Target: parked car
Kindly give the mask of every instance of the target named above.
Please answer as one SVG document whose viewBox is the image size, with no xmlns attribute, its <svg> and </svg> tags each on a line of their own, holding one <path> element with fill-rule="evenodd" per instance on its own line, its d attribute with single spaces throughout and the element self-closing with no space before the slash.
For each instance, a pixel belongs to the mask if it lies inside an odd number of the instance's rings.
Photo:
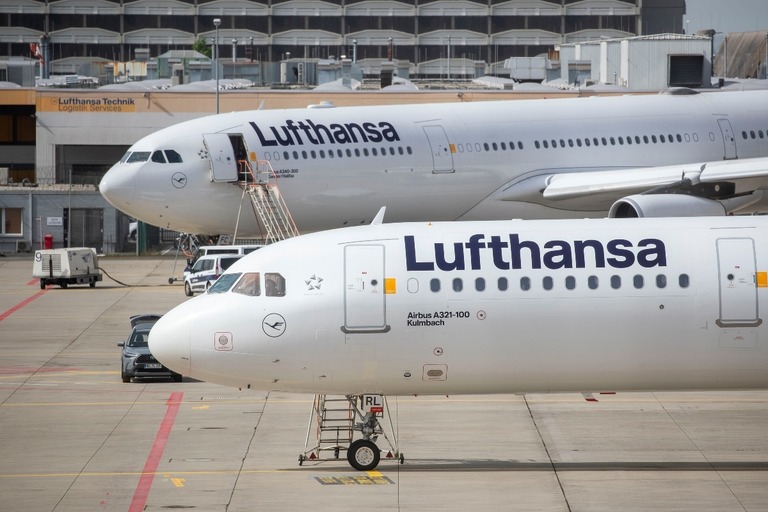
<svg viewBox="0 0 768 512">
<path fill-rule="evenodd" d="M 244 256 L 241 254 L 213 254 L 202 256 L 198 259 L 184 278 L 184 291 L 187 296 L 193 296 L 195 292 L 205 292 L 217 280 L 220 275 L 239 259 Z"/>
<path fill-rule="evenodd" d="M 177 382 L 183 381 L 181 375 L 168 369 L 154 358 L 151 353 L 148 344 L 149 333 L 154 324 L 160 319 L 161 315 L 153 314 L 131 316 L 130 321 L 132 329 L 130 336 L 126 341 L 116 344 L 123 348 L 121 360 L 121 376 L 124 383 L 130 382 L 132 378 L 143 378 L 170 377 Z"/>
</svg>

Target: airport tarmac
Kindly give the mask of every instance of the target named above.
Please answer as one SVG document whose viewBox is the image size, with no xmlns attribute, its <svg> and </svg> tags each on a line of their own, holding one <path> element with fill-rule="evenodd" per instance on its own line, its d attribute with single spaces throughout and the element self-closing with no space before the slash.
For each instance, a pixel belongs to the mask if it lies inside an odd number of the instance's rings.
<svg viewBox="0 0 768 512">
<path fill-rule="evenodd" d="M 115 345 L 129 334 L 128 318 L 136 313 L 165 312 L 186 299 L 181 284 L 168 285 L 174 264 L 171 258 L 101 258 L 101 266 L 115 279 L 135 286 L 121 286 L 107 278 L 95 287 L 41 288 L 31 277 L 32 256 L 0 258 L 0 510 L 49 511 L 150 511 L 173 510 L 228 511 L 357 511 L 361 510 L 448 511 L 768 511 L 768 392 L 630 393 L 598 396 L 599 402 L 590 404 L 579 394 L 427 397 L 389 397 L 389 403 L 405 464 L 384 460 L 375 472 L 355 472 L 345 461 L 297 464 L 304 447 L 313 396 L 243 391 L 187 379 L 180 383 L 156 380 L 123 384 L 120 378 L 120 349 Z"/>
</svg>

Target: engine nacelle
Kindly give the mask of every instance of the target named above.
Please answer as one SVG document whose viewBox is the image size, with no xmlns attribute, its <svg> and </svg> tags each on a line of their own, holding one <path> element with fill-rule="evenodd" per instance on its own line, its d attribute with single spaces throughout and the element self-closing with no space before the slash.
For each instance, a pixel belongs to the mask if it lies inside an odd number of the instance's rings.
<svg viewBox="0 0 768 512">
<path fill-rule="evenodd" d="M 609 212 L 609 218 L 658 217 L 717 216 L 723 216 L 727 214 L 726 208 L 719 201 L 707 199 L 695 196 L 672 194 L 650 194 L 646 195 L 635 195 L 624 197 L 613 204 Z"/>
</svg>

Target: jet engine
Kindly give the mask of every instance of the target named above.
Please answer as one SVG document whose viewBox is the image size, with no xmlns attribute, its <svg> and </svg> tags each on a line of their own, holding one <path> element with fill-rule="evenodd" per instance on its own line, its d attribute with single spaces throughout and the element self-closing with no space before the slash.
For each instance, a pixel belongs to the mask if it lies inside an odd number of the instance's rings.
<svg viewBox="0 0 768 512">
<path fill-rule="evenodd" d="M 723 216 L 727 214 L 725 206 L 719 201 L 689 195 L 671 194 L 650 194 L 642 195 L 638 194 L 622 198 L 614 203 L 609 211 L 609 218 L 661 217 L 713 216 Z"/>
</svg>

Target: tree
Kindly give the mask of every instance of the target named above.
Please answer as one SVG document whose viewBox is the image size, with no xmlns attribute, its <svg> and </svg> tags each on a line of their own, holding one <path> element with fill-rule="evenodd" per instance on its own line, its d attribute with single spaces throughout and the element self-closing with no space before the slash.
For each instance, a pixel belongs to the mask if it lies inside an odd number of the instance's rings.
<svg viewBox="0 0 768 512">
<path fill-rule="evenodd" d="M 208 57 L 208 58 L 212 58 L 212 48 L 207 42 L 205 38 L 201 36 L 194 42 L 193 46 L 193 50 L 194 50 Z"/>
</svg>

